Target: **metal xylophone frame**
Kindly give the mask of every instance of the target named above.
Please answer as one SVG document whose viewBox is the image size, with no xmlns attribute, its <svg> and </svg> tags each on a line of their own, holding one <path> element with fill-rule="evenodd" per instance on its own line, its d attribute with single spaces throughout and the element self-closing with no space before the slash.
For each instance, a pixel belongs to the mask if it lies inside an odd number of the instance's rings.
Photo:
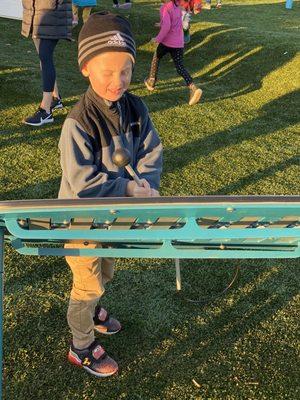
<svg viewBox="0 0 300 400">
<path fill-rule="evenodd" d="M 4 240 L 9 242 L 20 254 L 47 256 L 90 256 L 128 258 L 176 258 L 176 269 L 177 289 L 180 285 L 179 258 L 212 258 L 216 259 L 249 258 L 295 258 L 300 256 L 300 232 L 299 228 L 300 205 L 300 196 L 203 196 L 201 197 L 163 197 L 147 199 L 123 198 L 82 199 L 74 200 L 32 200 L 0 202 L 0 283 L 1 287 L 0 300 L 0 350 L 1 386 L 2 380 L 3 293 L 4 251 Z M 104 247 L 93 249 L 67 249 L 54 246 L 68 242 L 100 242 Z M 0 385 L 0 400 L 2 397 L 2 389 Z"/>
</svg>

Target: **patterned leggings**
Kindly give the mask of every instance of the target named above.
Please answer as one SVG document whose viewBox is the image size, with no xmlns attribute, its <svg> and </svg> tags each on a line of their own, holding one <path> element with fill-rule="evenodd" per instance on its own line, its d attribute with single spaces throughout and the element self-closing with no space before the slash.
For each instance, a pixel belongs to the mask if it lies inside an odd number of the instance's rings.
<svg viewBox="0 0 300 400">
<path fill-rule="evenodd" d="M 152 60 L 150 72 L 149 77 L 150 79 L 154 79 L 156 82 L 158 71 L 160 59 L 168 53 L 170 53 L 176 68 L 178 74 L 183 77 L 187 85 L 193 84 L 193 79 L 185 68 L 183 64 L 183 48 L 174 48 L 168 47 L 160 43 L 157 48 L 155 52 Z"/>
</svg>

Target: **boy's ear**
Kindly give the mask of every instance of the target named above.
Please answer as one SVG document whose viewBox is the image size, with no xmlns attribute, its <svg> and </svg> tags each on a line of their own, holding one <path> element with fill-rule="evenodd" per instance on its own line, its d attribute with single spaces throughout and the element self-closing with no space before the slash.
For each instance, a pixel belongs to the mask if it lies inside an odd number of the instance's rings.
<svg viewBox="0 0 300 400">
<path fill-rule="evenodd" d="M 81 71 L 84 77 L 88 77 L 89 76 L 89 72 L 87 68 L 87 64 L 86 62 L 83 66 Z"/>
</svg>

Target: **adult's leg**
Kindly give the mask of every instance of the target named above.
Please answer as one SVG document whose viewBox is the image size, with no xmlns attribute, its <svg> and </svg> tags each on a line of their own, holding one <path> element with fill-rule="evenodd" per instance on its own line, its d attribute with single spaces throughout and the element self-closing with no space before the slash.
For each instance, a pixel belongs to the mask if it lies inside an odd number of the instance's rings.
<svg viewBox="0 0 300 400">
<path fill-rule="evenodd" d="M 79 16 L 79 7 L 73 3 L 72 4 L 72 8 L 73 18 L 72 25 L 75 26 L 78 24 Z"/>
<path fill-rule="evenodd" d="M 85 23 L 89 17 L 91 13 L 92 9 L 92 7 L 84 7 L 82 13 L 83 23 Z"/>
<path fill-rule="evenodd" d="M 58 91 L 56 80 L 56 74 L 53 57 L 54 50 L 59 40 L 47 39 L 33 39 L 39 55 L 42 75 L 43 89 L 43 98 L 41 103 L 41 107 L 49 114 L 54 90 Z"/>
<path fill-rule="evenodd" d="M 59 90 L 58 88 L 57 81 L 55 81 L 54 89 L 52 95 L 54 98 L 60 98 Z"/>
</svg>

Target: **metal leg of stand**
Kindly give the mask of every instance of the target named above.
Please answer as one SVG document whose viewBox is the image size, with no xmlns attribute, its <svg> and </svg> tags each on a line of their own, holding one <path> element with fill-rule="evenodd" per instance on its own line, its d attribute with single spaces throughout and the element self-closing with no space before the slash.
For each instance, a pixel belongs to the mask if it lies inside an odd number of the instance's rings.
<svg viewBox="0 0 300 400">
<path fill-rule="evenodd" d="M 180 265 L 180 261 L 179 259 L 175 259 L 176 278 L 176 287 L 177 291 L 180 291 L 181 289 L 181 282 Z"/>
<path fill-rule="evenodd" d="M 0 228 L 0 400 L 2 399 L 2 383 L 3 353 L 3 285 L 4 263 L 4 230 Z"/>
</svg>

